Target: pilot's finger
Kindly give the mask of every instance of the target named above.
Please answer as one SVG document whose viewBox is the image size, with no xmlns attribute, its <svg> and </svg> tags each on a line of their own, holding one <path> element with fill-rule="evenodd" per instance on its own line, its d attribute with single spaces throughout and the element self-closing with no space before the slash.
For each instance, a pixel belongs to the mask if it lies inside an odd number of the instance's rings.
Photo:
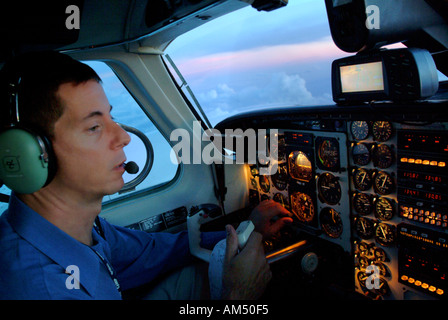
<svg viewBox="0 0 448 320">
<path fill-rule="evenodd" d="M 254 209 L 260 212 L 264 212 L 267 216 L 268 218 L 272 218 L 276 216 L 291 216 L 291 213 L 280 204 L 278 202 L 271 200 L 268 200 L 261 202 L 259 206 Z"/>
<path fill-rule="evenodd" d="M 293 221 L 293 219 L 289 217 L 284 217 L 280 218 L 274 222 L 273 223 L 269 228 L 269 232 L 272 236 L 273 235 L 280 231 L 283 227 L 292 223 Z"/>
<path fill-rule="evenodd" d="M 256 251 L 254 249 L 260 248 L 264 250 L 262 245 L 262 241 L 263 237 L 259 232 L 253 231 L 249 237 L 243 250 L 248 250 L 254 252 Z"/>
<path fill-rule="evenodd" d="M 230 225 L 226 225 L 226 230 L 227 234 L 226 241 L 225 262 L 229 262 L 238 252 L 238 238 L 235 229 Z"/>
</svg>

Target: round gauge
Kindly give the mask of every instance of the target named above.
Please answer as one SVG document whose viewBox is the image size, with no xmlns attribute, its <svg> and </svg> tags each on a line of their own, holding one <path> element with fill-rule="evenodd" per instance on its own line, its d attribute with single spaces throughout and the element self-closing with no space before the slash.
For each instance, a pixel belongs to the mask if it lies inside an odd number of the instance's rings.
<svg viewBox="0 0 448 320">
<path fill-rule="evenodd" d="M 369 163 L 371 158 L 370 153 L 369 147 L 364 143 L 359 143 L 355 145 L 354 146 L 352 150 L 352 155 L 353 161 L 356 165 L 363 166 L 367 165 Z"/>
<path fill-rule="evenodd" d="M 318 189 L 319 197 L 321 201 L 331 205 L 335 205 L 340 201 L 341 197 L 341 187 L 339 183 L 338 178 L 333 175 L 333 174 L 326 172 L 319 177 L 318 184 Z"/>
<path fill-rule="evenodd" d="M 388 173 L 384 171 L 378 171 L 375 176 L 373 185 L 376 192 L 382 195 L 386 195 L 392 193 L 394 188 L 394 181 L 391 175 Z"/>
<path fill-rule="evenodd" d="M 253 178 L 250 179 L 250 180 L 252 187 L 252 188 L 257 189 L 258 185 L 256 180 Z"/>
<path fill-rule="evenodd" d="M 362 217 L 358 217 L 355 221 L 355 228 L 359 237 L 363 239 L 371 239 L 374 233 L 374 225 L 372 221 L 370 219 Z"/>
<path fill-rule="evenodd" d="M 369 254 L 370 246 L 370 245 L 362 241 L 358 243 L 357 247 L 361 256 L 367 256 Z"/>
<path fill-rule="evenodd" d="M 307 182 L 311 180 L 312 176 L 312 164 L 305 153 L 301 151 L 294 151 L 289 154 L 288 160 L 290 176 L 295 179 L 301 181 L 305 181 Z"/>
<path fill-rule="evenodd" d="M 286 196 L 281 193 L 276 193 L 273 198 L 273 200 L 279 203 L 285 208 L 288 210 L 290 209 L 288 199 Z"/>
<path fill-rule="evenodd" d="M 369 134 L 369 126 L 367 122 L 365 121 L 353 121 L 350 128 L 353 136 L 356 140 L 361 140 L 366 139 Z"/>
<path fill-rule="evenodd" d="M 278 165 L 278 169 L 276 173 L 270 177 L 274 186 L 279 190 L 285 190 L 287 186 L 287 180 L 288 178 L 286 165 L 284 163 Z"/>
<path fill-rule="evenodd" d="M 343 225 L 342 220 L 340 215 L 337 211 L 332 208 L 328 207 L 327 207 L 323 209 L 322 210 L 320 214 L 320 220 L 321 226 L 323 230 L 328 236 L 332 238 L 336 238 L 340 237 L 343 231 Z"/>
<path fill-rule="evenodd" d="M 298 192 L 291 195 L 291 201 L 290 203 L 292 211 L 297 217 L 300 221 L 307 222 L 311 222 L 313 219 L 315 214 L 315 210 L 313 202 L 310 196 L 304 193 Z"/>
<path fill-rule="evenodd" d="M 390 290 L 388 284 L 386 280 L 382 278 L 380 278 L 379 281 L 380 282 L 378 286 L 378 288 L 373 287 L 373 289 L 372 289 L 374 293 L 380 296 L 383 296 L 389 293 Z"/>
<path fill-rule="evenodd" d="M 372 209 L 372 205 L 371 196 L 367 194 L 363 193 L 356 193 L 354 196 L 353 200 L 354 208 L 356 212 L 362 215 L 366 215 L 370 214 Z"/>
<path fill-rule="evenodd" d="M 266 194 L 262 194 L 261 197 L 261 201 L 268 200 L 270 199 L 268 195 Z"/>
<path fill-rule="evenodd" d="M 394 207 L 392 202 L 390 199 L 383 197 L 379 197 L 375 202 L 374 206 L 374 210 L 375 216 L 381 220 L 385 220 L 384 221 L 392 219 L 392 218 L 394 214 Z"/>
<path fill-rule="evenodd" d="M 259 176 L 259 182 L 260 188 L 263 192 L 268 193 L 270 189 L 270 184 L 268 176 L 262 175 L 263 176 Z"/>
<path fill-rule="evenodd" d="M 319 140 L 320 142 L 318 149 L 318 156 L 320 163 L 324 168 L 328 169 L 339 168 L 339 144 L 337 140 L 333 138 L 327 138 L 329 139 Z"/>
<path fill-rule="evenodd" d="M 364 256 L 359 258 L 359 266 L 364 269 L 369 265 L 370 265 L 370 262 L 368 258 Z"/>
<path fill-rule="evenodd" d="M 275 134 L 276 138 L 274 141 L 270 141 L 270 136 L 268 136 L 269 144 L 268 142 L 268 147 L 269 153 L 271 158 L 277 158 L 279 162 L 285 160 L 285 151 L 284 153 L 285 145 L 285 139 L 283 135 L 281 134 Z"/>
<path fill-rule="evenodd" d="M 378 282 L 379 282 L 377 286 L 375 284 L 375 280 L 371 278 L 371 275 L 363 271 L 359 271 L 356 276 L 359 284 L 362 288 L 362 289 L 370 292 L 375 295 L 380 296 L 386 295 L 389 291 L 389 287 L 388 286 L 387 281 L 380 277 Z"/>
<path fill-rule="evenodd" d="M 370 171 L 366 169 L 362 168 L 357 168 L 353 173 L 353 182 L 355 186 L 355 188 L 361 191 L 365 191 L 371 188 L 372 184 L 372 177 Z"/>
<path fill-rule="evenodd" d="M 250 170 L 252 177 L 254 177 L 258 176 L 259 172 L 257 167 L 256 165 L 252 165 L 251 167 L 250 165 Z"/>
<path fill-rule="evenodd" d="M 375 229 L 375 238 L 376 242 L 383 246 L 390 246 L 394 244 L 396 236 L 395 234 L 395 230 L 393 226 L 383 223 L 378 223 Z"/>
<path fill-rule="evenodd" d="M 368 277 L 364 271 L 359 271 L 356 275 L 359 284 L 365 291 L 366 289 L 366 282 Z"/>
<path fill-rule="evenodd" d="M 372 263 L 373 265 L 377 267 L 380 275 L 385 277 L 386 276 L 388 275 L 388 272 L 386 267 L 382 262 L 376 261 Z"/>
<path fill-rule="evenodd" d="M 382 248 L 375 247 L 373 250 L 374 256 L 375 261 L 386 262 L 387 260 L 387 256 L 385 252 Z"/>
<path fill-rule="evenodd" d="M 392 125 L 390 122 L 386 121 L 375 121 L 373 124 L 372 129 L 372 133 L 375 140 L 378 141 L 383 142 L 389 140 L 392 135 Z"/>
<path fill-rule="evenodd" d="M 380 168 L 383 169 L 390 167 L 392 165 L 394 158 L 393 153 L 391 149 L 388 145 L 382 144 L 380 144 L 373 148 L 372 155 L 373 162 L 375 166 Z"/>
</svg>

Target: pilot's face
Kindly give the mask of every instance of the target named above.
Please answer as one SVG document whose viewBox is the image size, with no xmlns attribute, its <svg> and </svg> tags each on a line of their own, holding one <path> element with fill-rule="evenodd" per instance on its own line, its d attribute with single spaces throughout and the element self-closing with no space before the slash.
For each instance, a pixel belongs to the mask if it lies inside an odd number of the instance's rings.
<svg viewBox="0 0 448 320">
<path fill-rule="evenodd" d="M 114 193 L 121 189 L 124 183 L 123 179 L 125 155 L 123 149 L 130 141 L 130 137 L 110 116 L 111 107 L 101 85 L 93 80 L 77 85 L 70 83 L 61 85 L 57 93 L 64 106 L 63 115 L 55 122 L 53 145 L 58 165 L 58 170 L 53 181 L 59 188 L 63 188 L 83 197 L 95 198 Z"/>
</svg>

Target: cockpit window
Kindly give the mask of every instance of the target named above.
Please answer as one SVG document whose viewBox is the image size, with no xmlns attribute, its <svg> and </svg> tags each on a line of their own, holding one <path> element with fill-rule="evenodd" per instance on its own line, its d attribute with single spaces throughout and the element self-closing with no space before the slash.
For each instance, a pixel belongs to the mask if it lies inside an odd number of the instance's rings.
<svg viewBox="0 0 448 320">
<path fill-rule="evenodd" d="M 331 38 L 324 1 L 307 0 L 305 1 L 291 1 L 286 7 L 269 12 L 260 12 L 251 7 L 247 7 L 209 22 L 179 37 L 167 48 L 166 52 L 179 69 L 195 96 L 213 126 L 225 118 L 235 114 L 256 109 L 277 107 L 321 105 L 333 104 L 331 89 L 331 64 L 334 59 L 349 55 L 336 47 Z"/>
</svg>

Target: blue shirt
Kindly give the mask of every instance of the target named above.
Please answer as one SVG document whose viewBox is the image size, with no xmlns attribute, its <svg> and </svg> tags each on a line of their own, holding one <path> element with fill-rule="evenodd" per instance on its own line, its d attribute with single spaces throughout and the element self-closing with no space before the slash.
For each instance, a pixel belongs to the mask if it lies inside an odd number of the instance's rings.
<svg viewBox="0 0 448 320">
<path fill-rule="evenodd" d="M 177 234 L 161 233 L 149 233 L 113 226 L 101 218 L 101 224 L 104 234 L 104 239 L 93 229 L 92 233 L 94 245 L 91 247 L 83 244 L 56 227 L 33 210 L 12 194 L 9 207 L 0 218 L 0 299 L 121 299 L 121 295 L 117 288 L 106 266 L 94 250 L 95 250 L 112 265 L 122 290 L 132 288 L 148 282 L 168 271 L 184 266 L 192 261 L 189 249 L 187 232 L 182 232 Z M 79 275 L 79 283 L 76 279 L 75 275 Z"/>
</svg>

